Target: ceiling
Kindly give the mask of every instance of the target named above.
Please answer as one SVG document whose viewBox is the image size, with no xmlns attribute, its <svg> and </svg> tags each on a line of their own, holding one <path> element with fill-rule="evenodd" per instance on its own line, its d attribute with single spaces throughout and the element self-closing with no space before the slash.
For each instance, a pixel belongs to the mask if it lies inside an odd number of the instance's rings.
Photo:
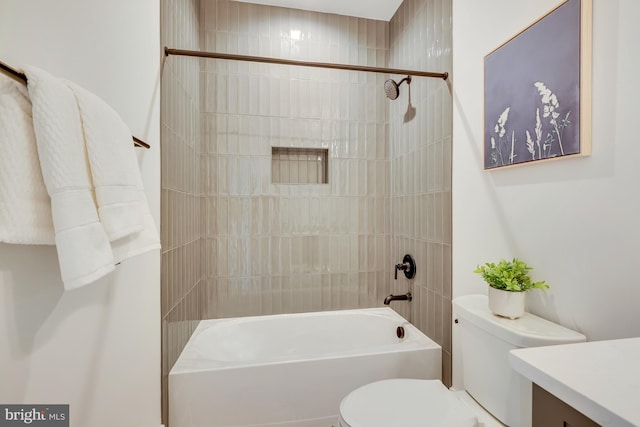
<svg viewBox="0 0 640 427">
<path fill-rule="evenodd" d="M 403 0 L 237 0 L 243 2 L 275 6 L 321 12 L 360 17 L 370 19 L 388 21 L 391 19 Z"/>
</svg>

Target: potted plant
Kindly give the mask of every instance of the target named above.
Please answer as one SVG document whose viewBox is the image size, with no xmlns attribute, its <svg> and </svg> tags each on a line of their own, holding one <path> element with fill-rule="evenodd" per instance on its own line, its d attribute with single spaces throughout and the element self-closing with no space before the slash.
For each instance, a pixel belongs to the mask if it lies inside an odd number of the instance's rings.
<svg viewBox="0 0 640 427">
<path fill-rule="evenodd" d="M 482 266 L 478 266 L 474 272 L 480 274 L 489 286 L 489 308 L 495 314 L 513 319 L 520 317 L 524 314 L 525 298 L 525 292 L 534 289 L 547 289 L 550 287 L 543 281 L 533 282 L 529 274 L 532 268 L 522 261 L 514 257 L 512 261 L 500 260 L 497 264 L 493 263 L 487 263 Z"/>
</svg>

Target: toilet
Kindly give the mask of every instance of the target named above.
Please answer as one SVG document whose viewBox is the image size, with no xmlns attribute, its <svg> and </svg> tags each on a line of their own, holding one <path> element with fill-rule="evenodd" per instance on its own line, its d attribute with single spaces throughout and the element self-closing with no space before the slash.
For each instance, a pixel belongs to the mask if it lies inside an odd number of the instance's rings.
<svg viewBox="0 0 640 427">
<path fill-rule="evenodd" d="M 531 382 L 511 369 L 508 359 L 510 349 L 582 342 L 587 340 L 584 335 L 528 313 L 516 320 L 512 320 L 495 316 L 489 311 L 487 297 L 483 295 L 466 295 L 453 300 L 453 312 L 460 330 L 464 390 L 447 389 L 439 380 L 397 379 L 382 380 L 365 385 L 351 392 L 341 401 L 339 427 L 493 427 L 506 425 L 512 427 L 531 427 Z"/>
</svg>

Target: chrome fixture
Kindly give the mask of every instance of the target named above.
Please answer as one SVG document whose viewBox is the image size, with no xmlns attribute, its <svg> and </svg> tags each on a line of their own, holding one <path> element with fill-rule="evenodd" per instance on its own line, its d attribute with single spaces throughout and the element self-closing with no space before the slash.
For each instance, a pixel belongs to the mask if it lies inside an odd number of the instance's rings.
<svg viewBox="0 0 640 427">
<path fill-rule="evenodd" d="M 389 305 L 391 301 L 410 301 L 412 300 L 412 296 L 411 292 L 407 292 L 406 294 L 400 295 L 392 295 L 394 294 L 389 295 L 385 298 L 384 303 L 385 305 Z"/>
<path fill-rule="evenodd" d="M 416 272 L 416 266 L 415 261 L 411 255 L 406 254 L 403 259 L 403 263 L 395 265 L 395 272 L 394 279 L 397 280 L 398 276 L 398 271 L 404 271 L 405 277 L 408 279 L 414 279 Z"/>
<path fill-rule="evenodd" d="M 407 76 L 401 80 L 397 83 L 392 79 L 385 80 L 384 87 L 384 91 L 386 95 L 390 100 L 394 100 L 398 98 L 399 94 L 399 86 L 406 81 L 409 85 L 411 82 L 411 76 Z"/>
</svg>

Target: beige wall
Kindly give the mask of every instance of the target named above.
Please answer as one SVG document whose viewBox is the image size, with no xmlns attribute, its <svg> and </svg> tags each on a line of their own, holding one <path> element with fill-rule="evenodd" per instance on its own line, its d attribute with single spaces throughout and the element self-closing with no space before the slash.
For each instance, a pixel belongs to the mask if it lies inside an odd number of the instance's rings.
<svg viewBox="0 0 640 427">
<path fill-rule="evenodd" d="M 400 97 L 395 101 L 390 101 L 391 212 L 392 228 L 391 257 L 387 262 L 400 263 L 405 253 L 413 254 L 417 265 L 417 276 L 409 282 L 402 273 L 392 285 L 393 293 L 412 292 L 414 297 L 410 314 L 403 303 L 397 305 L 400 312 L 425 333 L 443 347 L 443 381 L 449 385 L 451 374 L 451 168 L 452 100 L 449 83 L 439 79 L 413 77 L 410 88 L 405 83 L 400 88 Z M 390 67 L 451 73 L 451 0 L 405 0 L 390 22 Z M 406 76 L 391 76 L 397 81 Z"/>
<path fill-rule="evenodd" d="M 204 277 L 204 234 L 202 209 L 204 200 L 202 196 L 200 120 L 199 100 L 200 92 L 199 60 L 194 58 L 168 57 L 163 61 L 162 80 L 161 136 L 162 150 L 162 224 L 161 229 L 162 249 L 162 379 L 163 421 L 167 423 L 167 375 L 199 321 L 206 314 L 207 294 L 206 281 Z M 199 0 L 162 0 L 161 4 L 162 46 L 196 50 L 200 48 Z"/>
<path fill-rule="evenodd" d="M 80 289 L 64 292 L 54 246 L 0 245 L 0 403 L 70 404 L 70 426 L 75 427 L 158 427 L 160 423 L 160 257 L 157 250 L 125 261 L 110 275 Z M 160 217 L 159 175 L 160 171 L 159 120 L 159 13 L 157 1 L 149 0 L 132 1 L 86 2 L 81 0 L 43 1 L 4 0 L 0 5 L 0 59 L 16 67 L 32 64 L 75 82 L 100 96 L 118 112 L 134 134 L 151 144 L 151 150 L 137 149 L 145 191 L 153 217 L 158 225 Z"/>
<path fill-rule="evenodd" d="M 203 141 L 207 150 L 207 251 L 209 288 L 216 291 L 207 314 L 210 318 L 378 306 L 389 291 L 389 216 L 388 105 L 382 90 L 384 75 L 228 61 L 208 60 L 202 63 L 202 102 Z M 386 66 L 388 54 L 388 26 L 386 22 L 219 0 L 203 0 L 204 48 L 211 51 L 377 66 Z M 288 185 L 271 183 L 271 146 L 329 148 L 329 185 Z"/>
</svg>

